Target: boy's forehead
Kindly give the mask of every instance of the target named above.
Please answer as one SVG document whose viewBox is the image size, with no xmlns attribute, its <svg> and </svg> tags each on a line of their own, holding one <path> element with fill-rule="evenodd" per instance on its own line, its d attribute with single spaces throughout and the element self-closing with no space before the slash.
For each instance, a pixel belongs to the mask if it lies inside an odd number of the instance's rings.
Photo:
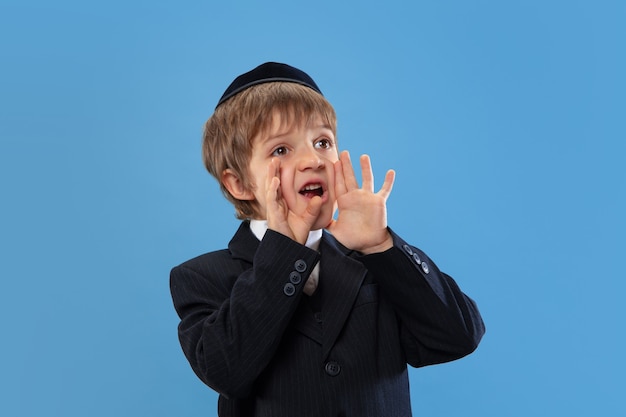
<svg viewBox="0 0 626 417">
<path fill-rule="evenodd" d="M 332 130 L 332 128 L 324 119 L 321 114 L 313 113 L 301 115 L 295 114 L 292 111 L 288 112 L 274 110 L 270 118 L 255 139 L 255 142 L 261 141 L 265 141 L 272 138 L 286 135 L 297 129 L 302 128 L 327 129 Z"/>
</svg>

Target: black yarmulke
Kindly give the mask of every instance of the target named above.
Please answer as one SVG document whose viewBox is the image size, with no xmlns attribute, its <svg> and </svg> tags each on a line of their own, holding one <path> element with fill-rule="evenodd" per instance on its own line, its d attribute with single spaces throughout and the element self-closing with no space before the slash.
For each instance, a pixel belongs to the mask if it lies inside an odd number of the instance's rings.
<svg viewBox="0 0 626 417">
<path fill-rule="evenodd" d="M 271 62 L 267 62 L 237 77 L 228 87 L 220 99 L 216 107 L 217 108 L 224 102 L 235 95 L 244 90 L 255 85 L 270 82 L 291 82 L 300 84 L 310 88 L 322 95 L 322 92 L 310 76 L 304 72 L 296 68 L 286 64 Z"/>
</svg>

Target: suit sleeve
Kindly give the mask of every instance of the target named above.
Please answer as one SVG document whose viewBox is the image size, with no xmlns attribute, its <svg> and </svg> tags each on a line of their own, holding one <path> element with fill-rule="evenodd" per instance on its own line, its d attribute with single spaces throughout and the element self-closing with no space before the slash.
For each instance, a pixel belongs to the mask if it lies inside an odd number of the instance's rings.
<svg viewBox="0 0 626 417">
<path fill-rule="evenodd" d="M 273 356 L 298 304 L 304 283 L 319 258 L 318 253 L 278 233 L 268 230 L 255 255 L 252 268 L 246 269 L 239 260 L 233 260 L 227 250 L 210 254 L 205 258 L 201 257 L 176 267 L 171 271 L 170 284 L 174 305 L 181 320 L 178 331 L 182 348 L 193 369 L 200 379 L 219 393 L 229 398 L 243 398 L 249 394 L 254 382 L 267 365 Z M 301 275 L 301 280 L 292 278 L 294 271 Z"/>
<path fill-rule="evenodd" d="M 476 349 L 485 331 L 484 323 L 475 302 L 463 293 L 452 278 L 439 270 L 433 261 L 423 252 L 417 248 L 408 244 L 390 230 L 395 245 L 385 252 L 363 256 L 361 260 L 371 273 L 374 273 L 384 295 L 393 306 L 401 322 L 401 337 L 408 363 L 415 367 L 423 366 L 455 360 L 472 352 Z"/>
</svg>

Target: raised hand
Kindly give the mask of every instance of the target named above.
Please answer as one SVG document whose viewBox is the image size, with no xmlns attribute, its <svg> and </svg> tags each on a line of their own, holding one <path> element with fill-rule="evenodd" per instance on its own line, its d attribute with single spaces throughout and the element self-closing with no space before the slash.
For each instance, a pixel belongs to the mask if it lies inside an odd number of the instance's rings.
<svg viewBox="0 0 626 417">
<path fill-rule="evenodd" d="M 335 170 L 335 191 L 337 199 L 338 211 L 337 220 L 332 220 L 327 229 L 340 243 L 349 248 L 366 254 L 385 251 L 393 246 L 392 238 L 387 229 L 387 219 L 386 202 L 391 192 L 395 177 L 395 172 L 390 169 L 386 174 L 384 182 L 380 190 L 374 194 L 374 181 L 370 158 L 366 155 L 361 156 L 360 163 L 362 178 L 362 187 L 359 186 L 354 173 L 348 151 L 343 151 L 334 166 Z"/>
<path fill-rule="evenodd" d="M 268 170 L 266 182 L 266 216 L 268 224 L 268 228 L 278 232 L 302 244 L 305 244 L 309 233 L 312 227 L 319 215 L 322 204 L 322 199 L 318 196 L 313 197 L 310 201 L 305 211 L 300 216 L 290 210 L 282 196 L 280 184 L 280 160 L 277 158 L 273 158 L 268 166 Z"/>
</svg>

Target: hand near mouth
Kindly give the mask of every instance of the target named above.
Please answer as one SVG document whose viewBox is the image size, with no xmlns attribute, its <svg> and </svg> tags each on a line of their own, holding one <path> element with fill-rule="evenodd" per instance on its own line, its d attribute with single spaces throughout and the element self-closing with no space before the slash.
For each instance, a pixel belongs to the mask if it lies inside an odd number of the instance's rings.
<svg viewBox="0 0 626 417">
<path fill-rule="evenodd" d="M 302 244 L 306 243 L 309 233 L 318 217 L 320 213 L 322 205 L 322 198 L 316 195 L 309 199 L 309 203 L 304 213 L 300 216 L 296 214 L 288 208 L 287 204 L 282 195 L 280 184 L 280 160 L 277 158 L 273 158 L 268 167 L 268 171 L 266 187 L 267 192 L 266 197 L 266 204 L 268 228 L 278 232 Z"/>
<path fill-rule="evenodd" d="M 335 170 L 335 190 L 337 199 L 338 215 L 337 220 L 332 220 L 327 229 L 341 243 L 348 248 L 367 254 L 385 251 L 394 245 L 390 234 L 387 229 L 387 221 L 386 202 L 391 192 L 395 177 L 395 171 L 389 170 L 386 174 L 384 182 L 380 190 L 374 194 L 374 179 L 369 156 L 361 155 L 360 162 L 363 183 L 360 189 L 356 179 L 348 151 L 343 151 L 334 166 Z"/>
</svg>

